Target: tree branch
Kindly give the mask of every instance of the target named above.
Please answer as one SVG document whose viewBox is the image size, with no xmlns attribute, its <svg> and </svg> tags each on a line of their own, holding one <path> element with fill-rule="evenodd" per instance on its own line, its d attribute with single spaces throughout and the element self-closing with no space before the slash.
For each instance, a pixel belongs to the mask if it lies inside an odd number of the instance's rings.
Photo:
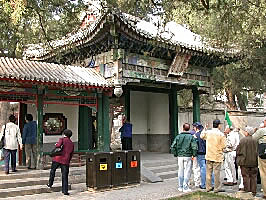
<svg viewBox="0 0 266 200">
<path fill-rule="evenodd" d="M 35 9 L 33 7 L 29 7 L 29 5 L 27 8 L 33 9 L 37 14 L 38 15 L 41 28 L 41 29 L 43 33 L 47 43 L 50 48 L 53 49 L 52 45 L 50 43 L 50 39 L 48 37 L 43 25 L 42 15 Z"/>
<path fill-rule="evenodd" d="M 204 1 L 206 0 L 201 0 L 201 2 L 205 9 L 209 10 L 209 0 Z"/>
<path fill-rule="evenodd" d="M 47 42 L 51 49 L 52 48 L 53 50 L 52 44 L 51 46 L 50 42 L 49 38 L 48 38 L 45 30 L 42 22 L 42 15 L 38 12 L 36 10 L 36 14 L 37 13 L 39 17 L 39 21 L 41 26 L 42 32 L 43 30 L 44 37 L 45 37 Z"/>
</svg>

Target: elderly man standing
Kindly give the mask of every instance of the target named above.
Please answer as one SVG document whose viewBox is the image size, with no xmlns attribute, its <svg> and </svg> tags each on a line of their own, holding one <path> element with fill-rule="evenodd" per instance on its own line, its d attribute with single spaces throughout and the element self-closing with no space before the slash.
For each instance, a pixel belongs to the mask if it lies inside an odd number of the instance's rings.
<svg viewBox="0 0 266 200">
<path fill-rule="evenodd" d="M 252 192 L 253 196 L 257 195 L 256 194 L 257 182 L 257 178 L 258 168 L 257 170 L 258 162 L 258 158 L 257 143 L 252 137 L 253 132 L 254 134 L 254 128 L 250 127 L 246 127 L 245 131 L 244 133 L 246 137 L 241 139 L 240 143 L 237 148 L 237 163 L 241 168 L 241 173 L 243 177 L 244 187 L 244 191 L 248 192 Z"/>
<path fill-rule="evenodd" d="M 171 146 L 171 150 L 174 154 L 175 157 L 178 157 L 178 191 L 183 192 L 190 192 L 191 190 L 189 187 L 189 181 L 191 174 L 192 158 L 196 156 L 198 148 L 196 140 L 189 132 L 190 126 L 187 122 L 183 126 L 183 132 L 177 135 L 173 142 Z"/>
<path fill-rule="evenodd" d="M 236 172 L 235 163 L 236 153 L 236 149 L 239 143 L 239 137 L 238 133 L 233 131 L 233 127 L 227 126 L 224 132 L 224 133 L 226 136 L 226 147 L 224 150 L 225 161 L 224 162 L 225 172 L 227 180 L 227 182 L 222 183 L 226 186 L 232 186 L 237 184 Z"/>
<path fill-rule="evenodd" d="M 206 167 L 206 191 L 209 192 L 212 190 L 211 179 L 212 173 L 214 170 L 214 176 L 215 182 L 214 189 L 214 193 L 223 192 L 225 191 L 220 189 L 220 172 L 221 166 L 223 159 L 223 150 L 226 146 L 226 139 L 224 135 L 225 134 L 220 131 L 221 127 L 221 121 L 217 119 L 213 121 L 213 127 L 211 130 L 207 130 L 206 131 L 207 127 L 203 130 L 200 136 L 202 139 L 206 140 L 206 162 L 207 160 Z"/>
<path fill-rule="evenodd" d="M 260 175 L 262 177 L 261 180 L 263 192 L 263 199 L 266 199 L 266 167 L 266 159 L 264 159 L 260 157 L 258 157 L 258 163 Z M 265 116 L 263 123 L 264 123 L 264 127 L 263 128 L 259 128 L 252 136 L 259 144 L 266 144 L 266 118 Z"/>
</svg>

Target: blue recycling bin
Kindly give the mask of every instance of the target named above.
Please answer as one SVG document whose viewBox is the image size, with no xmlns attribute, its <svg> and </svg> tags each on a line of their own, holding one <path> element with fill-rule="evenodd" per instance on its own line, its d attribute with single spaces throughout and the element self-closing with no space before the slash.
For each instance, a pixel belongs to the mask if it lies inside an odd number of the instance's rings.
<svg viewBox="0 0 266 200">
<path fill-rule="evenodd" d="M 118 151 L 116 152 L 112 152 L 112 186 L 120 186 L 125 185 L 127 184 L 126 171 L 127 173 L 126 162 L 126 152 L 124 151 Z"/>
</svg>

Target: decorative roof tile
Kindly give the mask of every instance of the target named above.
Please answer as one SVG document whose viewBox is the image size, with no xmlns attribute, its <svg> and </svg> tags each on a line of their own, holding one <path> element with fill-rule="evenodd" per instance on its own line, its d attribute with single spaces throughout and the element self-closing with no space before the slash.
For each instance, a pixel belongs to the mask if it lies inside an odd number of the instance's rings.
<svg viewBox="0 0 266 200">
<path fill-rule="evenodd" d="M 152 22 L 148 22 L 139 18 L 126 13 L 106 11 L 104 10 L 101 15 L 98 16 L 97 19 L 88 26 L 84 28 L 80 28 L 75 32 L 70 33 L 60 39 L 49 42 L 54 49 L 69 49 L 75 46 L 77 47 L 91 40 L 103 26 L 105 23 L 109 23 L 110 19 L 108 18 L 118 19 L 119 23 L 123 23 L 130 29 L 137 34 L 146 39 L 151 40 L 161 45 L 170 45 L 169 48 L 182 47 L 194 51 L 198 51 L 204 53 L 227 53 L 231 54 L 237 52 L 225 52 L 221 49 L 213 48 L 206 42 L 204 42 L 200 35 L 194 33 L 182 26 L 173 22 L 169 22 L 166 26 L 164 31 L 157 27 Z M 31 44 L 26 47 L 23 53 L 23 57 L 31 59 L 42 60 L 42 57 L 47 56 L 49 57 L 53 55 L 53 51 L 52 51 L 43 44 Z"/>
<path fill-rule="evenodd" d="M 100 87 L 112 87 L 112 85 L 100 74 L 93 68 L 88 68 L 76 66 L 58 64 L 42 62 L 25 60 L 13 58 L 4 57 L 0 57 L 0 79 L 13 79 L 31 81 L 35 81 L 43 83 L 48 83 L 69 84 L 74 86 L 81 85 L 87 87 L 93 87 L 91 86 Z"/>
</svg>

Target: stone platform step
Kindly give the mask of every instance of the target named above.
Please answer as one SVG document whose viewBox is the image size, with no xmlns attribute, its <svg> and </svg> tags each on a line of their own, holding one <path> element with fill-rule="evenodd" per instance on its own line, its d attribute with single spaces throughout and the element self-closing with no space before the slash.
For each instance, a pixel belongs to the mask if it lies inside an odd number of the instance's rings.
<svg viewBox="0 0 266 200">
<path fill-rule="evenodd" d="M 57 192 L 61 191 L 61 183 L 55 183 L 52 188 L 49 188 L 45 185 L 35 185 L 19 187 L 14 188 L 10 188 L 0 189 L 0 198 L 14 197 L 18 196 L 29 195 L 45 193 L 53 192 Z M 71 187 L 69 184 L 69 189 L 70 191 Z"/>
<path fill-rule="evenodd" d="M 152 172 L 157 173 L 161 173 L 170 171 L 174 171 L 177 170 L 177 164 L 174 164 L 170 165 L 166 165 L 158 167 L 151 167 L 149 168 Z"/>
<path fill-rule="evenodd" d="M 27 168 L 17 167 L 18 171 L 14 173 L 12 171 L 9 175 L 5 175 L 3 171 L 0 172 L 0 198 L 14 197 L 26 195 L 30 195 L 46 193 L 53 192 L 61 192 L 61 170 L 57 169 L 54 183 L 53 188 L 48 188 L 46 185 L 49 178 L 50 170 L 28 170 Z M 86 175 L 85 166 L 81 167 L 70 167 L 69 178 L 69 190 L 72 184 L 85 184 L 86 180 Z"/>
<path fill-rule="evenodd" d="M 160 175 L 157 174 L 160 178 L 164 180 L 169 179 L 177 178 L 178 174 L 177 171 L 173 171 L 175 172 L 172 171 L 170 172 L 169 172 L 165 174 L 158 174 Z"/>
<path fill-rule="evenodd" d="M 164 159 L 158 160 L 149 160 L 142 163 L 143 166 L 148 170 L 149 170 L 156 176 L 163 180 L 175 178 L 177 178 L 177 168 L 178 170 L 177 162 L 175 158 L 171 159 L 173 160 Z"/>
<path fill-rule="evenodd" d="M 165 160 L 149 161 L 144 161 L 142 162 L 143 166 L 148 167 L 146 168 L 153 167 L 159 167 L 163 166 L 172 165 L 176 164 L 177 166 L 177 162 L 174 158 L 173 160 Z"/>
<path fill-rule="evenodd" d="M 12 188 L 21 187 L 37 185 L 46 185 L 48 181 L 48 177 L 45 177 L 41 178 L 28 178 L 18 179 L 2 180 L 0 182 L 0 189 Z"/>
<path fill-rule="evenodd" d="M 55 200 L 62 199 L 77 199 L 78 197 L 75 198 L 74 196 L 80 194 L 80 192 L 87 192 L 87 188 L 85 183 L 80 183 L 78 184 L 71 184 L 71 190 L 69 191 L 70 195 L 71 196 L 64 196 L 61 192 L 61 190 L 55 191 L 57 190 L 50 189 L 50 191 L 46 193 L 39 193 L 27 195 L 13 197 L 1 198 L 0 196 L 0 200 L 42 200 L 51 199 Z M 91 196 L 91 194 L 88 194 L 88 199 L 93 199 Z"/>
</svg>

